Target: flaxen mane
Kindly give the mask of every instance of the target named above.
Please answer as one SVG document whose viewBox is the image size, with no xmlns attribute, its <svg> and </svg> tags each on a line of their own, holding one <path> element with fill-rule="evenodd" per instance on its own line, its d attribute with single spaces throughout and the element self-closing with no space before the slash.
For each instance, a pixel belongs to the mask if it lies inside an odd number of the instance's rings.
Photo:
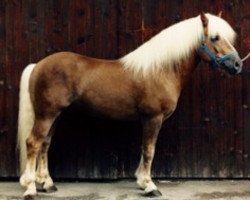
<svg viewBox="0 0 250 200">
<path fill-rule="evenodd" d="M 170 67 L 177 63 L 181 60 L 186 59 L 200 43 L 203 30 L 202 23 L 199 16 L 198 16 L 180 22 L 165 29 L 145 43 L 121 59 L 125 69 L 133 71 L 135 74 L 146 75 L 151 74 L 157 72 L 164 66 Z M 228 39 L 232 44 L 235 38 L 235 32 L 227 22 L 221 18 L 210 14 L 206 14 L 209 20 L 208 28 L 210 37 L 218 34 Z"/>
</svg>

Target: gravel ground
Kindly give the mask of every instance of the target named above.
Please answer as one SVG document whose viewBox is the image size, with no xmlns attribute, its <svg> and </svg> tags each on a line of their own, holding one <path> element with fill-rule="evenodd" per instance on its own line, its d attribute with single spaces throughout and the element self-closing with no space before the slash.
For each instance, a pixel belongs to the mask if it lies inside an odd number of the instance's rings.
<svg viewBox="0 0 250 200">
<path fill-rule="evenodd" d="M 162 192 L 163 196 L 157 198 L 150 198 L 155 200 L 250 200 L 250 180 L 240 180 L 236 181 L 225 180 L 221 181 L 156 181 L 160 191 Z M 49 200 L 121 200 L 144 200 L 151 199 L 147 197 L 143 197 L 143 191 L 138 188 L 134 181 L 115 181 L 103 183 L 95 182 L 79 182 L 75 183 L 57 182 L 58 191 L 54 193 L 39 193 L 35 199 L 40 200 L 40 199 Z M 18 182 L 0 182 L 0 200 L 20 200 L 24 191 L 21 187 Z"/>
</svg>

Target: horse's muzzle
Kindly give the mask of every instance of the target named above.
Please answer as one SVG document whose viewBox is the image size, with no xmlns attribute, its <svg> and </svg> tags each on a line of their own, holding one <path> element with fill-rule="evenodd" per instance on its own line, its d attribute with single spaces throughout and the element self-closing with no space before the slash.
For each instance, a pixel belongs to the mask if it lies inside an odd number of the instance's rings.
<svg viewBox="0 0 250 200">
<path fill-rule="evenodd" d="M 238 55 L 234 55 L 236 56 L 233 56 L 229 59 L 225 60 L 222 64 L 223 68 L 230 74 L 232 75 L 241 73 L 243 65 L 243 63 L 239 56 Z"/>
</svg>

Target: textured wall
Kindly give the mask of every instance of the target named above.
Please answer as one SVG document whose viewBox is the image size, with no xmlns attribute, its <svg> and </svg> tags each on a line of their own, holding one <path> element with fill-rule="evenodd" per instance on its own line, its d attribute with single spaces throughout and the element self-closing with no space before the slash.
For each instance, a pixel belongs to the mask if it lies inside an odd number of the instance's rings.
<svg viewBox="0 0 250 200">
<path fill-rule="evenodd" d="M 183 19 L 198 15 L 202 10 L 217 13 L 222 10 L 223 16 L 235 29 L 238 34 L 238 38 L 236 46 L 242 56 L 249 52 L 250 30 L 250 3 L 246 0 L 212 0 L 208 1 L 190 0 L 178 0 L 174 1 L 166 0 L 78 0 L 1 0 L 0 5 L 0 171 L 0 177 L 15 177 L 17 173 L 16 135 L 19 83 L 21 72 L 28 63 L 35 62 L 46 56 L 55 52 L 65 50 L 100 58 L 117 58 L 131 51 L 162 29 Z M 194 73 L 192 78 L 182 94 L 177 110 L 170 120 L 164 124 L 159 138 L 153 171 L 155 177 L 250 177 L 250 81 L 248 73 L 233 78 L 229 78 L 201 63 Z M 85 116 L 78 108 L 72 107 L 66 111 L 59 121 L 50 151 L 50 166 L 53 177 L 84 178 L 105 178 L 132 177 L 139 160 L 141 129 L 140 124 L 95 119 Z"/>
</svg>

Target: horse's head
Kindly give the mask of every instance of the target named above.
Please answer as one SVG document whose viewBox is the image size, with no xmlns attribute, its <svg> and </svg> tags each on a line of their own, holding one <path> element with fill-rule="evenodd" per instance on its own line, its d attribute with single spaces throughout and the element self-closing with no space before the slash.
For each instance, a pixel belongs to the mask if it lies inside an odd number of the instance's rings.
<svg viewBox="0 0 250 200">
<path fill-rule="evenodd" d="M 235 49 L 232 44 L 234 43 L 235 37 L 235 33 L 229 24 L 219 16 L 216 16 L 202 13 L 200 16 L 203 27 L 203 31 L 201 37 L 201 45 L 198 51 L 199 54 L 202 59 L 212 64 L 213 67 L 217 68 L 219 67 L 225 70 L 231 74 L 237 74 L 241 72 L 243 64 L 239 56 L 237 51 Z"/>
</svg>

